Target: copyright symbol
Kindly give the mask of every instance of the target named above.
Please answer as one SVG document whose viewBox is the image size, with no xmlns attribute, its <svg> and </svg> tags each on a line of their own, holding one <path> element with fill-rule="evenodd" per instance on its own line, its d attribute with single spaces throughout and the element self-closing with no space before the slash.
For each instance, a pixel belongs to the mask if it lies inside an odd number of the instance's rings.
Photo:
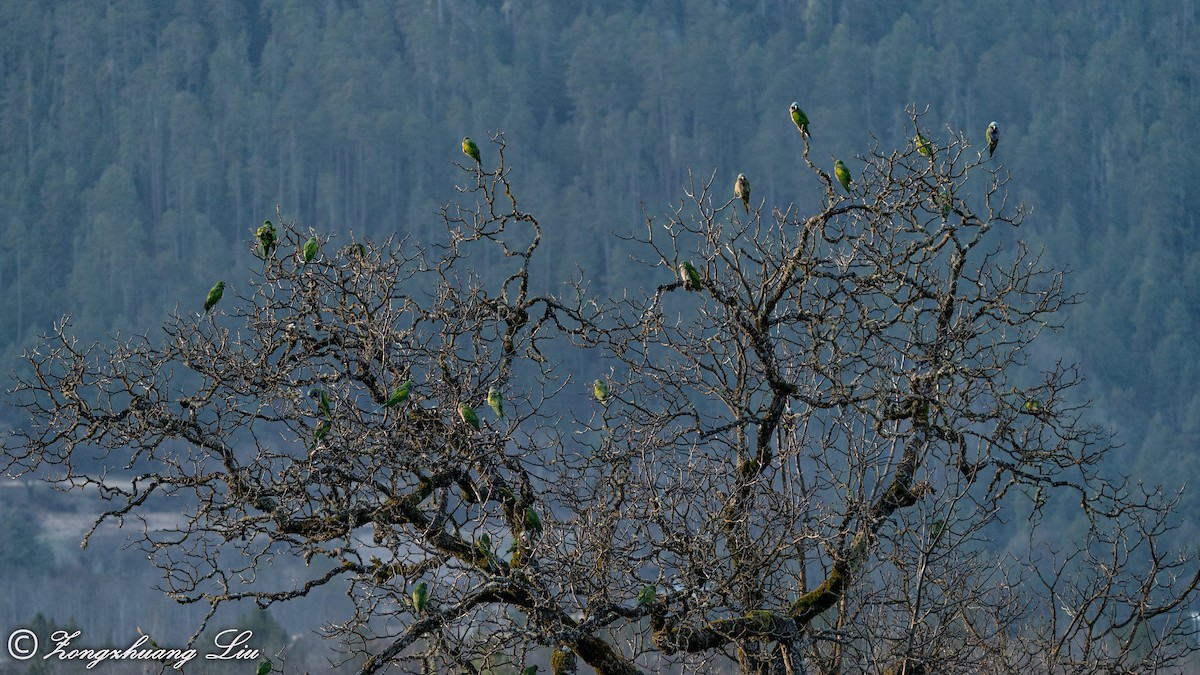
<svg viewBox="0 0 1200 675">
<path fill-rule="evenodd" d="M 36 655 L 38 647 L 38 639 L 36 635 L 32 630 L 26 629 L 18 629 L 9 634 L 8 645 L 8 652 L 11 657 L 17 660 L 26 660 L 31 658 Z"/>
</svg>

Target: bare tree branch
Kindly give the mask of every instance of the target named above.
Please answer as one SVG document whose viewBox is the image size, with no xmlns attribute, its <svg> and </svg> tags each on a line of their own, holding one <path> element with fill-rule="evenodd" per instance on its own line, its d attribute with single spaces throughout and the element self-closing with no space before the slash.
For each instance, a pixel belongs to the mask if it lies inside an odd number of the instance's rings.
<svg viewBox="0 0 1200 675">
<path fill-rule="evenodd" d="M 159 588 L 178 601 L 217 607 L 244 599 L 269 607 L 336 584 L 354 601 L 351 617 L 329 617 L 328 630 L 370 674 L 400 663 L 436 672 L 481 672 L 541 661 L 560 674 L 577 672 L 579 660 L 599 674 L 727 671 L 761 674 L 812 672 L 1146 672 L 1179 664 L 1192 650 L 1182 612 L 1200 582 L 1196 554 L 1171 548 L 1176 499 L 1099 471 L 1112 439 L 1087 421 L 1074 366 L 1058 363 L 1042 373 L 1029 366 L 1029 348 L 1080 299 L 1016 235 L 1030 214 L 1009 202 L 1007 173 L 952 130 L 940 140 L 909 112 L 931 153 L 875 146 L 855 161 L 849 191 L 811 160 L 805 136 L 801 158 L 821 194 L 813 205 L 741 211 L 714 174 L 692 178 L 681 200 L 625 241 L 657 285 L 605 300 L 588 295 L 585 270 L 564 295 L 539 292 L 532 273 L 542 256 L 542 225 L 516 199 L 502 135 L 495 135 L 496 169 L 462 165 L 468 183 L 440 213 L 447 236 L 427 246 L 405 239 L 342 242 L 284 222 L 278 248 L 244 288 L 231 288 L 212 312 L 176 311 L 157 334 L 80 344 L 65 318 L 27 355 L 31 368 L 11 394 L 31 420 L 4 442 L 8 473 L 36 472 L 65 489 L 95 489 L 108 504 L 83 541 L 104 523 L 140 522 L 139 543 L 162 574 Z M 1086 541 L 1058 542 L 1040 521 L 1050 504 L 1082 515 Z M 274 587 L 255 572 L 281 557 L 305 560 L 307 576 Z M 173 525 L 152 527 L 148 515 L 164 508 L 180 514 Z M 300 251 L 311 236 L 321 249 L 308 263 Z"/>
</svg>

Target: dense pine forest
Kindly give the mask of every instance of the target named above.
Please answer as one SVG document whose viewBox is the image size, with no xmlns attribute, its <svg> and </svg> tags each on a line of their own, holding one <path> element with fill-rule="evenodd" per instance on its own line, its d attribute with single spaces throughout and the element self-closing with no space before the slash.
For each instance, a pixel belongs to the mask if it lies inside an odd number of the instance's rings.
<svg viewBox="0 0 1200 675">
<path fill-rule="evenodd" d="M 1070 270 L 1066 285 L 1084 296 L 1059 334 L 1042 343 L 1030 363 L 1078 362 L 1095 423 L 1116 430 L 1121 464 L 1109 470 L 1176 489 L 1199 475 L 1200 395 L 1195 334 L 1200 320 L 1200 240 L 1196 213 L 1200 59 L 1195 3 L 1017 0 L 1002 5 L 931 0 L 903 3 L 828 0 L 537 2 L 526 0 L 177 0 L 0 2 L 0 201 L 1 350 L 11 371 L 53 322 L 68 314 L 81 336 L 152 331 L 174 307 L 198 313 L 211 283 L 222 278 L 236 294 L 256 264 L 252 233 L 268 217 L 337 236 L 336 243 L 397 236 L 435 244 L 443 235 L 437 209 L 457 197 L 463 135 L 477 139 L 485 165 L 496 165 L 494 134 L 502 132 L 522 207 L 538 216 L 555 259 L 537 269 L 534 281 L 549 293 L 578 277 L 602 296 L 662 283 L 631 263 L 622 239 L 679 201 L 692 176 L 730 186 L 740 171 L 752 179 L 754 202 L 803 212 L 819 199 L 819 186 L 803 168 L 787 105 L 797 100 L 810 118 L 814 161 L 831 169 L 836 156 L 858 171 L 870 146 L 903 147 L 912 135 L 905 108 L 916 108 L 934 141 L 961 129 L 982 152 L 986 125 L 995 119 L 1002 133 L 995 156 L 1012 194 L 1034 212 L 1017 234 L 1050 265 Z M 1194 491 L 1184 495 L 1183 514 L 1200 507 Z M 6 424 L 23 422 L 9 409 Z"/>
</svg>

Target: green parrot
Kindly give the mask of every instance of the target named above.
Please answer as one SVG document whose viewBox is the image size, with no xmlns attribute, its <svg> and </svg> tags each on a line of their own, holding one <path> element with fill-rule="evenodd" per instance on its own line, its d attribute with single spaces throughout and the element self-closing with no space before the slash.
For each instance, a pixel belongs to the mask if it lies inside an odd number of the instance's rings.
<svg viewBox="0 0 1200 675">
<path fill-rule="evenodd" d="M 409 397 L 413 384 L 412 380 L 408 379 L 393 390 L 381 408 L 391 408 L 402 403 Z"/>
<path fill-rule="evenodd" d="M 525 513 L 525 530 L 538 537 L 542 532 L 542 523 L 536 511 L 531 507 L 527 507 Z"/>
<path fill-rule="evenodd" d="M 931 528 L 931 542 L 935 545 L 940 541 L 946 529 L 946 522 L 940 519 L 933 521 Z"/>
<path fill-rule="evenodd" d="M 494 563 L 494 555 L 491 546 L 490 536 L 485 532 L 480 535 L 476 543 L 476 547 L 480 554 L 483 556 L 489 567 Z"/>
<path fill-rule="evenodd" d="M 265 659 L 259 663 L 256 670 L 256 675 L 268 675 L 272 671 L 273 665 L 269 659 Z"/>
<path fill-rule="evenodd" d="M 476 143 L 468 137 L 464 137 L 462 141 L 462 149 L 463 153 L 475 160 L 481 166 L 481 158 L 480 151 Z"/>
<path fill-rule="evenodd" d="M 1041 411 L 1042 405 L 1040 401 L 1034 399 L 1030 399 L 1025 402 L 1023 406 L 1025 412 L 1031 414 L 1035 414 Z"/>
<path fill-rule="evenodd" d="M 264 259 L 270 256 L 276 247 L 277 239 L 277 231 L 270 220 L 265 220 L 262 226 L 257 229 L 256 233 L 259 243 L 259 252 Z"/>
<path fill-rule="evenodd" d="M 328 419 L 323 419 L 316 427 L 313 434 L 313 448 L 329 434 L 333 423 Z"/>
<path fill-rule="evenodd" d="M 751 189 L 750 183 L 743 173 L 739 173 L 735 182 L 734 191 L 734 195 L 742 200 L 746 211 L 748 214 Z"/>
<path fill-rule="evenodd" d="M 428 585 L 424 582 L 420 582 L 412 592 L 412 600 L 414 608 L 417 613 L 423 612 L 427 606 L 428 596 Z"/>
<path fill-rule="evenodd" d="M 922 135 L 923 134 L 918 133 L 913 140 L 917 150 L 920 154 L 926 157 L 931 157 L 932 153 L 931 146 L 927 138 Z"/>
<path fill-rule="evenodd" d="M 459 415 L 463 422 L 470 425 L 476 430 L 480 430 L 480 422 L 477 414 L 467 403 L 460 403 L 458 409 Z"/>
<path fill-rule="evenodd" d="M 332 419 L 332 411 L 329 397 L 325 391 L 317 387 L 313 387 L 308 390 L 307 395 L 311 398 L 317 401 L 318 407 L 321 413 L 328 419 Z"/>
<path fill-rule="evenodd" d="M 702 282 L 698 271 L 690 261 L 681 261 L 678 267 L 679 278 L 684 285 L 685 290 L 693 291 L 697 291 L 701 289 Z"/>
<path fill-rule="evenodd" d="M 317 254 L 319 246 L 318 242 L 315 236 L 313 236 L 304 244 L 303 251 L 303 262 L 306 264 L 311 263 L 315 258 Z"/>
<path fill-rule="evenodd" d="M 601 403 L 606 405 L 609 392 L 609 388 L 606 382 L 602 379 L 596 379 L 593 383 L 593 393 L 596 399 Z"/>
<path fill-rule="evenodd" d="M 521 675 L 537 675 L 539 669 L 539 665 L 532 665 L 525 668 L 521 671 Z"/>
<path fill-rule="evenodd" d="M 656 598 L 656 586 L 652 584 L 644 586 L 637 596 L 637 603 L 640 607 L 642 605 L 652 604 Z"/>
<path fill-rule="evenodd" d="M 496 385 L 492 385 L 489 389 L 487 397 L 487 403 L 495 413 L 498 419 L 504 419 L 504 398 L 499 389 Z"/>
<path fill-rule="evenodd" d="M 998 144 L 1000 134 L 999 133 L 998 125 L 996 121 L 992 121 L 988 126 L 985 132 L 989 154 L 989 158 L 992 156 Z"/>
<path fill-rule="evenodd" d="M 849 193 L 850 187 L 853 183 L 850 172 L 842 160 L 838 159 L 835 164 L 835 174 L 840 183 L 845 191 Z"/>
<path fill-rule="evenodd" d="M 355 257 L 362 259 L 366 257 L 366 250 L 364 245 L 360 242 L 354 242 L 354 243 L 347 245 L 344 250 L 348 256 Z"/>
<path fill-rule="evenodd" d="M 810 138 L 809 128 L 809 119 L 803 110 L 799 107 L 798 102 L 792 102 L 789 108 L 791 117 L 794 123 L 804 138 Z"/>
<path fill-rule="evenodd" d="M 224 281 L 218 281 L 210 290 L 207 295 L 204 305 L 204 310 L 206 315 L 210 312 L 213 307 L 221 300 L 225 286 Z"/>
</svg>

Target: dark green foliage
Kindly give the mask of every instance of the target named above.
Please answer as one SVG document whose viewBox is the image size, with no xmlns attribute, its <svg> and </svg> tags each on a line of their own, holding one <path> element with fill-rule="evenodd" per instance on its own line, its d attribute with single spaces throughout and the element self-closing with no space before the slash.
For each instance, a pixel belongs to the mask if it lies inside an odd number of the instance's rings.
<svg viewBox="0 0 1200 675">
<path fill-rule="evenodd" d="M 893 5 L 765 2 L 737 10 L 717 2 L 511 6 L 477 0 L 446 4 L 405 0 L 397 3 L 222 2 L 216 11 L 195 11 L 186 4 L 52 2 L 11 4 L 3 10 L 0 68 L 0 177 L 3 314 L 0 351 L 11 358 L 65 312 L 82 335 L 146 328 L 177 304 L 192 308 L 215 277 L 238 286 L 253 255 L 244 236 L 279 206 L 285 216 L 318 228 L 380 240 L 393 232 L 431 241 L 430 216 L 449 196 L 436 188 L 459 179 L 452 164 L 467 159 L 453 146 L 466 130 L 490 154 L 489 131 L 506 131 L 525 200 L 547 218 L 546 247 L 589 254 L 557 256 L 534 281 L 550 288 L 583 266 L 597 293 L 657 285 L 605 234 L 632 232 L 643 225 L 639 204 L 660 205 L 675 201 L 691 167 L 701 176 L 718 168 L 723 186 L 744 169 L 767 204 L 811 204 L 820 186 L 800 180 L 796 125 L 781 113 L 795 99 L 819 131 L 811 156 L 823 164 L 850 151 L 865 128 L 893 147 L 912 137 L 901 112 L 908 103 L 930 106 L 928 136 L 937 144 L 945 126 L 970 130 L 973 150 L 987 153 L 984 129 L 993 118 L 1004 128 L 995 168 L 1015 170 L 1014 194 L 1039 214 L 1020 237 L 1047 250 L 1047 262 L 1074 269 L 1073 286 L 1090 290 L 1053 348 L 1078 354 L 1098 409 L 1111 410 L 1132 465 L 1146 459 L 1147 480 L 1177 480 L 1200 428 L 1194 337 L 1200 325 L 1200 226 L 1196 212 L 1198 126 L 1196 8 L 1181 4 L 1150 8 L 1022 0 L 1002 6 L 929 0 Z M 303 242 L 278 242 L 291 252 Z"/>
<path fill-rule="evenodd" d="M 1080 428 L 1068 402 L 1074 373 L 1057 368 L 1041 387 L 1019 387 L 1033 339 L 1076 296 L 1064 294 L 1060 274 L 1035 268 L 1023 243 L 1005 252 L 1012 230 L 1033 222 L 1022 206 L 1009 216 L 990 208 L 1008 196 L 983 158 L 961 169 L 920 158 L 906 139 L 902 151 L 855 154 L 857 185 L 848 201 L 804 151 L 804 179 L 824 184 L 822 213 L 806 218 L 772 206 L 770 221 L 738 215 L 733 200 L 708 197 L 716 176 L 687 194 L 697 212 L 648 222 L 651 273 L 663 277 L 649 306 L 641 290 L 591 318 L 554 297 L 522 302 L 535 263 L 509 241 L 540 240 L 541 223 L 517 209 L 503 144 L 495 144 L 496 171 L 465 167 L 466 191 L 482 201 L 473 212 L 456 202 L 441 212 L 450 234 L 441 261 L 373 242 L 366 258 L 336 245 L 314 266 L 289 255 L 266 261 L 262 280 L 249 280 L 220 324 L 175 316 L 165 327 L 169 346 L 105 347 L 27 356 L 40 379 L 18 378 L 17 400 L 38 430 L 62 419 L 67 432 L 46 438 L 17 429 L 8 456 L 66 466 L 86 442 L 156 460 L 169 471 L 193 466 L 204 475 L 154 476 L 150 487 L 191 485 L 203 504 L 180 545 L 242 553 L 229 571 L 217 557 L 192 565 L 197 548 L 183 548 L 186 569 L 210 568 L 226 589 L 278 556 L 330 559 L 332 573 L 277 590 L 208 598 L 209 577 L 176 575 L 177 557 L 157 558 L 168 580 L 184 576 L 184 601 L 222 603 L 255 597 L 265 606 L 306 595 L 311 585 L 345 575 L 370 606 L 344 633 L 370 673 L 431 634 L 464 635 L 472 629 L 469 606 L 509 605 L 519 633 L 544 622 L 557 626 L 536 639 L 541 647 L 565 644 L 598 673 L 636 673 L 635 664 L 591 631 L 620 635 L 619 621 L 645 628 L 664 656 L 737 649 L 745 672 L 791 658 L 762 646 L 794 644 L 891 570 L 938 564 L 943 575 L 959 568 L 937 559 L 980 530 L 954 516 L 954 496 L 935 511 L 917 505 L 952 490 L 976 505 L 1017 497 L 1062 465 L 1099 466 L 1108 447 L 1101 433 Z M 486 389 L 498 400 L 501 388 L 543 361 L 537 331 L 522 333 L 538 304 L 567 341 L 606 349 L 620 365 L 569 370 L 559 392 L 578 393 L 579 374 L 599 370 L 614 379 L 616 398 L 596 379 L 583 444 L 516 445 L 514 428 L 555 411 L 557 402 L 513 385 L 512 421 L 483 425 L 471 406 Z M 384 602 L 413 618 L 406 640 L 380 651 L 356 640 Z M 457 266 L 482 239 L 521 263 L 498 284 L 483 270 Z M 1129 504 L 1086 473 L 1076 488 L 1088 521 Z M 423 382 L 410 410 L 364 416 L 403 377 Z M 599 598 L 610 625 L 590 627 L 573 605 L 549 610 L 553 596 L 571 585 L 571 597 Z M 205 391 L 164 400 L 157 391 L 175 389 L 174 366 L 215 380 Z M 530 660 L 520 636 L 487 649 L 513 668 Z M 354 541 L 368 524 L 390 563 L 371 555 L 368 568 Z M 889 583 L 882 602 L 902 609 L 881 626 L 903 625 L 907 589 Z M 887 557 L 891 535 L 918 538 L 918 557 Z M 975 153 L 967 138 L 929 140 L 946 158 Z M 290 446 L 312 437 L 308 457 L 260 440 L 273 425 Z M 290 246 L 321 231 L 285 225 L 283 240 Z M 715 523 L 705 546 L 692 549 L 693 523 Z M 123 518 L 146 502 L 135 493 L 107 517 Z M 680 308 L 700 321 L 679 332 L 667 323 Z M 817 458 L 816 488 L 801 473 L 779 475 Z M 226 325 L 245 318 L 245 336 L 228 348 Z M 982 179 L 985 217 L 969 201 L 978 179 Z M 810 659 L 820 663 L 839 642 L 816 646 Z M 843 439 L 804 429 L 859 429 Z M 933 205 L 949 192 L 954 222 Z M 176 433 L 190 454 L 179 455 L 163 433 Z M 977 261 L 1012 255 L 1012 270 Z M 448 664 L 477 660 L 448 646 Z M 855 468 L 863 461 L 886 469 L 869 478 Z M 938 533 L 922 526 L 929 513 L 941 515 Z M 970 600 L 945 605 L 955 622 Z M 249 453 L 226 440 L 254 436 Z M 1102 598 L 1128 597 L 1123 588 L 1109 585 Z M 844 516 L 823 507 L 843 495 Z M 1045 405 L 1017 417 L 1034 395 Z M 45 342 L 74 344 L 61 330 Z M 599 472 L 580 476 L 582 456 Z M 428 310 L 411 299 L 424 286 Z M 914 112 L 905 139 L 923 124 Z M 414 267 L 436 281 L 407 278 Z M 658 543 L 682 548 L 659 557 Z M 978 480 L 993 465 L 1000 479 Z M 675 264 L 682 284 L 666 281 Z M 970 648 L 991 649 L 986 635 Z M 1141 573 L 1120 565 L 1126 580 Z"/>
<path fill-rule="evenodd" d="M 265 655 L 274 654 L 287 645 L 289 641 L 289 637 L 285 628 L 277 621 L 269 610 L 254 608 L 241 616 L 231 624 L 238 629 L 253 631 L 254 645 Z"/>
<path fill-rule="evenodd" d="M 38 612 L 31 620 L 19 623 L 19 625 L 33 631 L 37 638 L 38 645 L 54 645 L 51 636 L 60 631 L 65 631 L 69 635 L 81 630 L 74 617 L 63 624 Z M 52 661 L 48 661 L 41 658 L 34 658 L 26 662 L 29 668 L 14 672 L 22 672 L 28 675 L 47 675 L 66 671 L 55 668 Z"/>
<path fill-rule="evenodd" d="M 41 537 L 41 532 L 36 519 L 28 512 L 8 510 L 0 518 L 0 573 L 10 573 L 19 569 L 48 573 L 52 571 L 54 566 L 53 552 Z"/>
<path fill-rule="evenodd" d="M 213 645 L 216 637 L 221 631 L 234 630 L 238 632 L 251 631 L 253 634 L 250 646 L 260 651 L 261 660 L 256 661 L 234 661 L 241 664 L 235 672 L 249 673 L 253 667 L 257 673 L 274 656 L 282 652 L 286 655 L 286 648 L 290 641 L 287 630 L 275 618 L 270 609 L 252 608 L 244 613 L 224 622 L 218 627 L 210 627 L 200 636 L 199 645 Z M 220 638 L 224 641 L 230 640 L 235 633 L 229 633 Z M 164 647 L 174 646 L 159 638 Z"/>
</svg>

